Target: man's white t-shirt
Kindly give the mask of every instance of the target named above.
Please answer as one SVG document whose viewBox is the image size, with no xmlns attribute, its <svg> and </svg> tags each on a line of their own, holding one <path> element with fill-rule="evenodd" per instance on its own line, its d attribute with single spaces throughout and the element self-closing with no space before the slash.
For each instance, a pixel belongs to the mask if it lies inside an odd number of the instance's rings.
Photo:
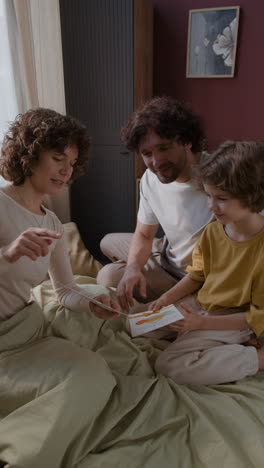
<svg viewBox="0 0 264 468">
<path fill-rule="evenodd" d="M 187 266 L 191 264 L 191 260 L 192 251 L 205 226 L 215 218 L 208 208 L 207 196 L 204 193 L 197 190 L 192 180 L 185 183 L 174 182 L 167 184 L 161 183 L 155 174 L 154 175 L 148 168 L 142 177 L 140 187 L 140 202 L 138 214 L 138 220 L 142 223 L 148 225 L 153 225 L 160 224 L 168 241 L 168 245 L 166 251 L 166 259 L 171 266 L 184 272 Z"/>
</svg>

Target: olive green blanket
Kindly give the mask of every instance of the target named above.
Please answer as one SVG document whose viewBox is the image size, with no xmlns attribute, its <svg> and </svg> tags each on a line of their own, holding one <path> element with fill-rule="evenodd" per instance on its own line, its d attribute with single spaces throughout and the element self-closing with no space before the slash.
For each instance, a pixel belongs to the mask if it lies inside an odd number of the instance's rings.
<svg viewBox="0 0 264 468">
<path fill-rule="evenodd" d="M 71 380 L 67 376 L 67 369 L 62 370 L 66 384 L 60 384 L 62 369 L 53 366 L 50 378 L 58 382 L 59 393 L 55 394 L 51 405 L 45 399 L 45 374 L 40 382 L 32 382 L 33 394 L 24 401 L 26 390 L 18 370 L 21 351 L 12 352 L 8 351 L 1 354 L 5 367 L 1 374 L 1 358 L 0 363 L 0 379 L 5 380 L 6 373 L 10 372 L 8 383 L 12 382 L 12 388 L 0 385 L 0 458 L 9 461 L 11 467 L 26 468 L 32 467 L 67 468 L 219 468 L 262 468 L 264 461 L 264 374 L 260 373 L 255 377 L 248 378 L 238 383 L 207 387 L 184 386 L 178 385 L 162 377 L 156 377 L 153 371 L 153 365 L 157 356 L 168 344 L 165 340 L 152 340 L 145 338 L 131 338 L 125 330 L 123 318 L 118 318 L 104 322 L 90 315 L 78 314 L 57 306 L 49 281 L 34 289 L 34 294 L 50 325 L 44 324 L 46 336 L 54 336 L 69 340 L 86 350 L 96 351 L 96 356 L 104 358 L 110 369 L 109 373 L 102 368 L 101 360 L 89 367 L 89 380 L 96 374 L 97 364 L 102 371 L 100 385 L 92 384 L 84 405 L 80 378 L 80 398 L 73 397 L 69 410 L 79 412 L 81 421 L 75 437 L 71 439 L 73 420 L 59 399 L 65 394 L 69 395 Z M 78 283 L 94 294 L 94 287 L 90 278 L 78 277 Z M 23 434 L 23 427 L 27 428 L 33 425 L 31 444 Z M 56 360 L 56 347 L 51 342 L 49 359 L 53 364 Z M 33 355 L 29 353 L 29 362 L 38 354 L 35 346 Z M 35 407 L 41 391 L 41 406 Z M 28 458 L 25 454 L 25 444 L 29 444 L 26 452 L 33 455 Z M 47 404 L 46 416 L 42 418 L 42 410 Z M 14 362 L 16 362 L 16 374 L 12 376 Z M 19 415 L 12 426 L 14 412 Z M 44 362 L 37 361 L 40 368 Z M 105 289 L 97 287 L 99 292 Z M 30 349 L 30 341 L 26 351 Z M 76 382 L 76 374 L 72 381 Z"/>
</svg>

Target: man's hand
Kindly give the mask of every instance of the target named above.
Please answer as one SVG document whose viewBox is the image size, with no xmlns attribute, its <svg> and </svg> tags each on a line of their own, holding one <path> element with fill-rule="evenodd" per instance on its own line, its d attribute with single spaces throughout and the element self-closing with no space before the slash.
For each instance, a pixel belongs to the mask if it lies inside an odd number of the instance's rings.
<svg viewBox="0 0 264 468">
<path fill-rule="evenodd" d="M 203 329 L 203 325 L 204 319 L 203 315 L 200 315 L 195 309 L 184 303 L 181 303 L 181 307 L 185 310 L 184 319 L 180 320 L 169 325 L 169 327 L 176 331 L 181 333 L 185 333 L 194 330 L 199 330 Z"/>
<path fill-rule="evenodd" d="M 25 256 L 29 258 L 34 261 L 39 257 L 45 257 L 48 253 L 48 247 L 52 242 L 53 239 L 57 239 L 61 238 L 62 234 L 54 231 L 42 228 L 30 228 L 20 234 L 14 241 L 2 250 L 3 256 L 7 262 L 12 264 L 19 260 L 21 257 Z"/>
<path fill-rule="evenodd" d="M 118 317 L 120 316 L 119 312 L 121 309 L 118 303 L 112 299 L 109 295 L 103 294 L 100 295 L 95 297 L 94 299 L 99 302 L 108 306 L 116 310 L 116 313 L 109 311 L 98 306 L 92 303 L 90 303 L 90 307 L 95 316 L 101 319 L 105 319 L 106 320 L 112 318 Z"/>
<path fill-rule="evenodd" d="M 139 293 L 143 299 L 146 298 L 146 282 L 145 278 L 138 265 L 132 264 L 126 267 L 125 272 L 117 288 L 117 296 L 120 304 L 122 308 L 127 312 L 129 311 L 129 306 L 133 306 L 134 303 L 133 298 L 133 291 L 136 286 L 138 287 Z"/>
</svg>

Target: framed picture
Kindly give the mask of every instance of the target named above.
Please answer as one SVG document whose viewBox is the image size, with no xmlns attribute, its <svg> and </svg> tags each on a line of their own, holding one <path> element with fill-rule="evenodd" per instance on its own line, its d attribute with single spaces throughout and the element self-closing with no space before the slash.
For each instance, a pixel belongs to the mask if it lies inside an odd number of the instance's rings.
<svg viewBox="0 0 264 468">
<path fill-rule="evenodd" d="M 237 44 L 237 38 L 239 18 L 240 7 L 234 7 L 202 9 L 189 10 L 189 17 L 187 56 L 186 76 L 189 78 L 232 78 L 234 75 Z"/>
</svg>

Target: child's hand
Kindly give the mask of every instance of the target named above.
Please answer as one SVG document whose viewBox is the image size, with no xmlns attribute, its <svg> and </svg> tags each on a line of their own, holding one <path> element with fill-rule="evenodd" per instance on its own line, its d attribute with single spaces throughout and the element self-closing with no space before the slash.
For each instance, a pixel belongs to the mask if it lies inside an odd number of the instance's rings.
<svg viewBox="0 0 264 468">
<path fill-rule="evenodd" d="M 194 309 L 188 305 L 184 303 L 181 303 L 181 307 L 185 310 L 184 319 L 178 321 L 174 323 L 169 325 L 169 327 L 176 331 L 181 333 L 185 333 L 194 330 L 201 330 L 203 327 L 203 321 L 204 319 L 202 315 L 201 315 Z"/>
<path fill-rule="evenodd" d="M 148 304 L 148 310 L 153 310 L 153 311 L 161 309 L 161 308 L 166 306 L 170 304 L 171 304 L 165 294 L 158 299 Z"/>
<path fill-rule="evenodd" d="M 116 313 L 107 310 L 102 308 L 99 306 L 92 303 L 90 303 L 90 308 L 96 317 L 106 320 L 112 318 L 119 317 L 119 312 L 121 309 L 118 303 L 112 299 L 109 295 L 105 294 L 102 294 L 93 298 L 102 303 L 116 310 Z"/>
</svg>

